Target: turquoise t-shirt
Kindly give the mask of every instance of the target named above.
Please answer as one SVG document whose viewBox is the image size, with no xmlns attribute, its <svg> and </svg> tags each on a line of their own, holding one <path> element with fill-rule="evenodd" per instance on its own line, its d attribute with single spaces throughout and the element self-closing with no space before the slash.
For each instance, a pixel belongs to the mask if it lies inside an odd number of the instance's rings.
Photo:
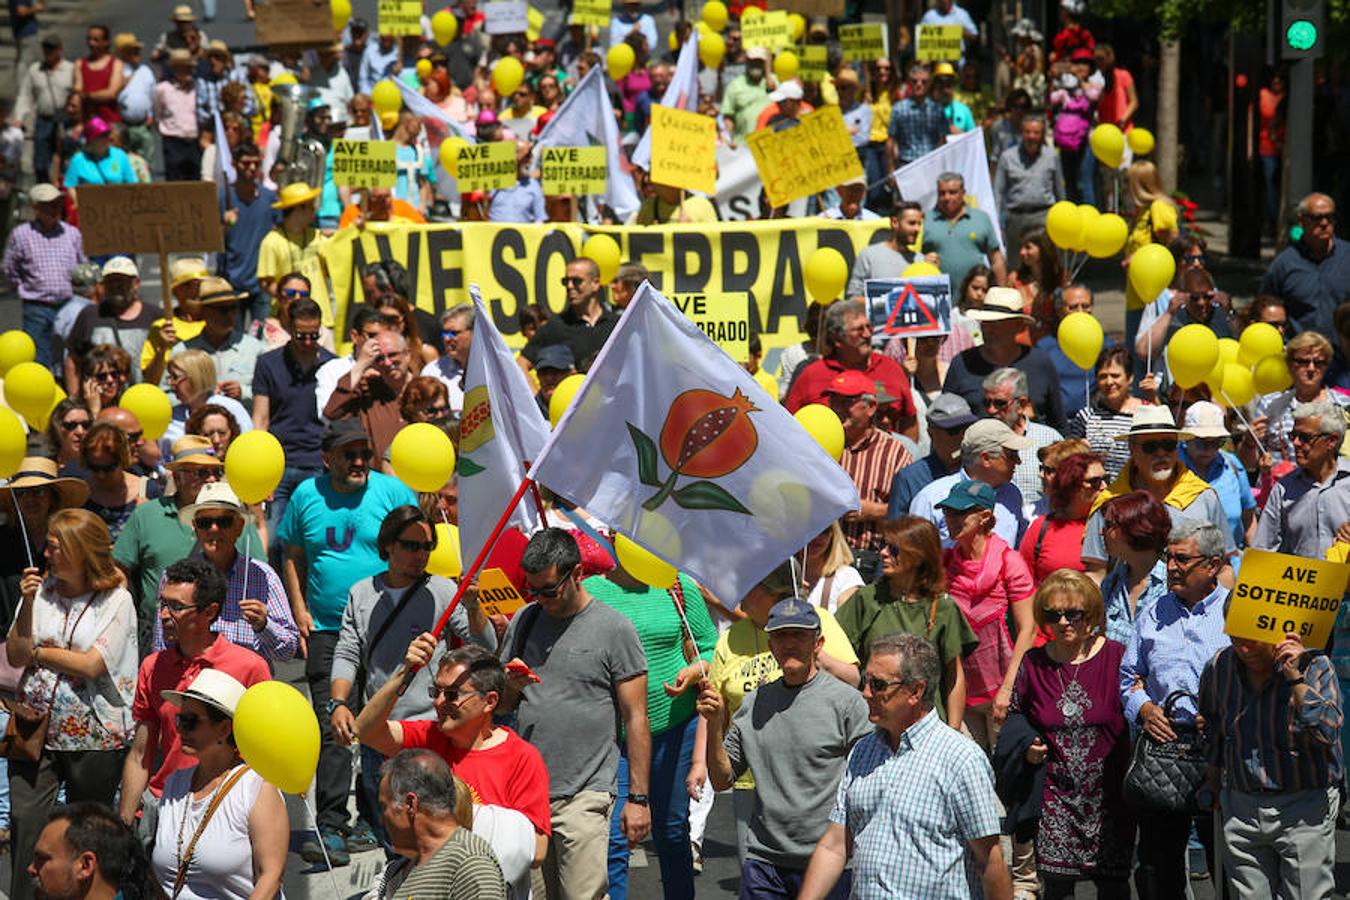
<svg viewBox="0 0 1350 900">
<path fill-rule="evenodd" d="M 106 156 L 96 161 L 87 156 L 84 151 L 79 151 L 73 156 L 68 164 L 63 186 L 67 188 L 76 188 L 85 184 L 101 185 L 118 184 L 136 184 L 136 176 L 128 155 L 120 148 L 110 147 Z"/>
<path fill-rule="evenodd" d="M 416 494 L 394 477 L 372 472 L 365 491 L 347 494 L 334 491 L 329 474 L 317 476 L 301 483 L 294 492 L 276 533 L 284 545 L 303 548 L 308 571 L 305 595 L 308 609 L 318 631 L 339 631 L 350 587 L 358 581 L 386 570 L 387 563 L 379 558 L 376 539 L 385 516 L 397 506 L 417 504 Z"/>
</svg>

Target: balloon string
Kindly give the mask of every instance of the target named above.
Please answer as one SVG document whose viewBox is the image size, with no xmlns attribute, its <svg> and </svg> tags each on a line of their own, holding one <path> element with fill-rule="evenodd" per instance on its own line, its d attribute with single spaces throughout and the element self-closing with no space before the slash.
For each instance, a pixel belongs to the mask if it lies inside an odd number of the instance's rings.
<svg viewBox="0 0 1350 900">
<path fill-rule="evenodd" d="M 1252 426 L 1243 413 L 1238 405 L 1234 403 L 1227 393 L 1221 389 L 1220 392 L 1229 405 L 1230 409 L 1236 414 L 1243 425 L 1251 434 L 1252 432 Z"/>
<path fill-rule="evenodd" d="M 325 863 L 334 891 L 335 900 L 344 900 L 344 896 L 336 877 L 334 868 L 314 814 L 303 792 L 299 795 L 309 820 L 310 828 L 318 840 L 319 845 L 323 853 Z"/>
<path fill-rule="evenodd" d="M 11 488 L 10 493 L 15 510 L 21 533 L 23 543 L 29 568 L 36 568 L 31 545 L 26 529 L 26 525 L 21 511 L 19 507 L 16 488 Z"/>
</svg>

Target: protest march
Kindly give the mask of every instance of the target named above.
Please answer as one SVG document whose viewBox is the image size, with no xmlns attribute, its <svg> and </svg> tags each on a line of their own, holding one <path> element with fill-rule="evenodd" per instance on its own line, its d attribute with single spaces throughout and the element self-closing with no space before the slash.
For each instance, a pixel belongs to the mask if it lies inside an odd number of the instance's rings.
<svg viewBox="0 0 1350 900">
<path fill-rule="evenodd" d="M 1316 0 L 1279 0 L 1262 11 L 1132 3 L 830 0 L 213 0 L 155 5 L 156 29 L 120 0 L 96 0 L 80 11 L 81 50 L 42 0 L 9 0 L 14 76 L 0 96 L 0 322 L 0 472 L 0 857 L 8 900 L 258 900 L 315 893 L 372 900 L 591 900 L 660 897 L 1060 900 L 1090 889 L 1099 898 L 1328 898 L 1350 890 L 1336 844 L 1346 820 L 1350 623 L 1350 246 L 1337 233 L 1345 141 L 1338 7 Z"/>
</svg>

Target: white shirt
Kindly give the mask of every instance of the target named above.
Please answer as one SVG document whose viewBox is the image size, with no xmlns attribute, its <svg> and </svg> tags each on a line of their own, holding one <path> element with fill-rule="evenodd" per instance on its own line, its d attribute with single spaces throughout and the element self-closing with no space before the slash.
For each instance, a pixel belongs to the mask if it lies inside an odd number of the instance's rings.
<svg viewBox="0 0 1350 900">
<path fill-rule="evenodd" d="M 840 595 L 864 585 L 864 581 L 855 567 L 846 564 L 835 571 L 832 576 L 821 576 L 812 587 L 807 599 L 813 605 L 826 608 L 832 614 L 837 611 Z M 826 580 L 830 580 L 830 592 L 828 597 L 822 597 Z"/>
<path fill-rule="evenodd" d="M 124 122 L 131 125 L 143 124 L 152 113 L 154 89 L 156 81 L 154 73 L 150 66 L 142 64 L 131 73 L 118 97 L 118 105 Z"/>
<path fill-rule="evenodd" d="M 323 412 L 340 379 L 354 368 L 354 358 L 351 354 L 333 359 L 320 366 L 315 375 L 316 381 L 316 406 L 320 419 L 327 424 L 327 419 L 323 417 Z"/>
</svg>

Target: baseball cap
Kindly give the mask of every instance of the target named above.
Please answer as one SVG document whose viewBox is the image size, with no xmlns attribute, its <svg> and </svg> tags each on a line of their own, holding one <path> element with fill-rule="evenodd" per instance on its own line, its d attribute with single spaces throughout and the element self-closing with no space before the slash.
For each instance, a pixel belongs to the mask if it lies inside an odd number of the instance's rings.
<svg viewBox="0 0 1350 900">
<path fill-rule="evenodd" d="M 326 452 L 347 444 L 362 441 L 369 443 L 370 438 L 359 420 L 350 418 L 335 420 L 329 423 L 323 433 L 321 440 L 321 449 Z"/>
<path fill-rule="evenodd" d="M 772 54 L 767 48 L 759 47 L 753 47 L 746 51 L 747 60 L 758 60 L 763 62 L 767 65 L 771 60 Z"/>
<path fill-rule="evenodd" d="M 950 393 L 941 393 L 932 402 L 926 415 L 929 424 L 947 430 L 962 428 L 978 421 L 978 417 L 972 413 L 969 404 L 961 396 Z"/>
<path fill-rule="evenodd" d="M 878 403 L 883 404 L 893 402 L 894 398 L 887 394 L 882 386 L 874 381 L 858 370 L 849 369 L 838 373 L 829 383 L 826 389 L 828 393 L 856 397 L 866 394 L 872 394 Z"/>
<path fill-rule="evenodd" d="M 770 98 L 773 102 L 780 103 L 786 100 L 796 100 L 800 101 L 803 97 L 803 93 L 801 85 L 795 81 L 786 81 L 781 84 L 778 89 L 770 94 Z"/>
<path fill-rule="evenodd" d="M 60 198 L 60 191 L 54 186 L 48 183 L 42 183 L 34 186 L 29 192 L 29 199 L 33 204 L 54 202 Z"/>
<path fill-rule="evenodd" d="M 574 354 L 566 344 L 556 344 L 544 347 L 539 351 L 535 365 L 536 370 L 549 369 L 563 371 L 572 370 L 575 366 Z"/>
<path fill-rule="evenodd" d="M 139 279 L 139 272 L 135 262 L 128 257 L 119 255 L 111 258 L 104 264 L 101 273 L 101 278 L 106 278 L 112 275 L 121 275 Z"/>
<path fill-rule="evenodd" d="M 111 130 L 110 125 L 101 116 L 93 116 L 85 122 L 84 135 L 87 140 L 93 140 L 108 135 Z"/>
<path fill-rule="evenodd" d="M 805 629 L 820 630 L 821 620 L 814 606 L 806 600 L 790 597 L 776 603 L 771 609 L 764 630 L 769 633 L 779 630 L 790 629 Z"/>
<path fill-rule="evenodd" d="M 993 511 L 997 502 L 993 488 L 984 482 L 972 480 L 963 480 L 954 486 L 946 498 L 937 504 L 939 508 L 962 512 L 977 508 Z"/>
<path fill-rule="evenodd" d="M 73 289 L 91 289 L 96 286 L 101 276 L 100 268 L 96 264 L 88 262 L 78 264 L 72 268 L 70 277 Z"/>
<path fill-rule="evenodd" d="M 1196 438 L 1226 438 L 1231 435 L 1226 425 L 1223 410 L 1216 404 L 1206 401 L 1197 401 L 1187 409 L 1184 419 L 1184 429 Z"/>
<path fill-rule="evenodd" d="M 1032 441 L 1026 437 L 1017 435 L 1006 423 L 995 419 L 980 419 L 969 426 L 963 437 L 961 445 L 962 453 L 977 453 L 994 452 L 1002 450 L 1023 450 L 1032 446 Z"/>
</svg>

